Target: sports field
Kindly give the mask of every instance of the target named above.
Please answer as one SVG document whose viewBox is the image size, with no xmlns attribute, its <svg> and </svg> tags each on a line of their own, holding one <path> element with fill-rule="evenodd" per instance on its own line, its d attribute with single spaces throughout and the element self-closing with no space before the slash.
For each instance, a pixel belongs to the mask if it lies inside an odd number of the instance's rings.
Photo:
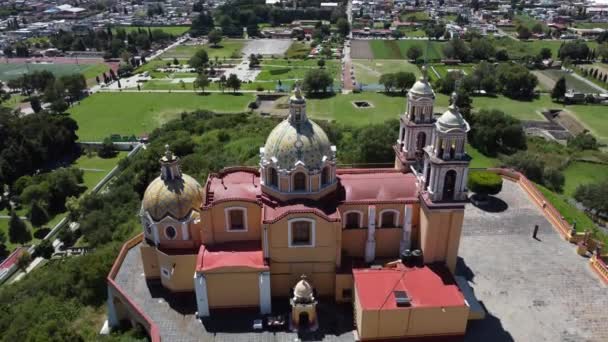
<svg viewBox="0 0 608 342">
<path fill-rule="evenodd" d="M 381 74 L 400 72 L 400 71 L 411 72 L 418 76 L 420 75 L 420 71 L 417 66 L 405 60 L 383 60 L 379 61 L 371 60 L 362 59 L 358 60 L 352 60 L 352 65 L 354 66 L 356 81 L 362 84 L 378 84 Z"/>
<path fill-rule="evenodd" d="M 420 47 L 423 52 L 422 58 L 428 57 L 429 61 L 439 61 L 443 56 L 442 45 L 446 43 L 441 42 L 424 40 L 366 40 L 353 45 L 352 58 L 369 58 L 365 55 L 360 53 L 358 50 L 365 50 L 365 44 L 368 44 L 374 59 L 407 59 L 407 52 L 410 47 L 415 46 Z"/>
<path fill-rule="evenodd" d="M 212 46 L 208 44 L 200 45 L 179 45 L 170 49 L 161 55 L 160 57 L 164 59 L 169 58 L 181 58 L 188 59 L 194 55 L 198 50 L 202 48 L 206 50 L 210 59 L 214 59 L 215 57 L 222 58 L 242 58 L 241 52 L 246 42 L 245 40 L 239 40 L 225 39 L 220 42 L 217 47 Z"/>
<path fill-rule="evenodd" d="M 199 109 L 205 109 L 223 113 L 242 112 L 247 110 L 247 106 L 255 97 L 251 94 L 238 94 L 234 95 L 230 93 L 223 94 L 219 93 L 201 95 L 193 93 L 145 93 L 124 92 L 120 93 L 113 92 L 111 93 L 98 93 L 85 99 L 75 106 L 69 109 L 70 114 L 77 121 L 79 128 L 77 133 L 81 141 L 100 141 L 112 134 L 129 135 L 139 135 L 150 132 L 165 122 L 176 117 L 183 111 L 193 111 Z"/>
<path fill-rule="evenodd" d="M 0 66 L 0 80 L 6 81 L 20 77 L 21 75 L 37 71 L 47 70 L 58 76 L 66 75 L 76 73 L 82 73 L 86 79 L 93 78 L 103 72 L 109 71 L 110 67 L 103 63 L 95 64 L 58 64 L 44 63 L 2 63 Z"/>
<path fill-rule="evenodd" d="M 158 29 L 169 34 L 176 36 L 180 36 L 189 31 L 190 27 L 188 26 L 122 26 L 118 27 L 115 27 L 111 30 L 115 33 L 117 28 L 123 28 L 127 33 L 132 31 L 136 31 L 141 28 L 147 32 L 148 28 L 151 30 L 154 30 Z"/>
</svg>

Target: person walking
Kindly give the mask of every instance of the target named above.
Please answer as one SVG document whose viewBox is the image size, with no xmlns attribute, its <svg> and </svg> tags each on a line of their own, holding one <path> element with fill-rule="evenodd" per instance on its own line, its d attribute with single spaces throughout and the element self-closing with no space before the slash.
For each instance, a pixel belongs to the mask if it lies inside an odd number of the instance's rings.
<svg viewBox="0 0 608 342">
<path fill-rule="evenodd" d="M 537 223 L 534 227 L 533 234 L 533 238 L 538 240 L 537 235 L 539 228 L 538 224 Z"/>
</svg>

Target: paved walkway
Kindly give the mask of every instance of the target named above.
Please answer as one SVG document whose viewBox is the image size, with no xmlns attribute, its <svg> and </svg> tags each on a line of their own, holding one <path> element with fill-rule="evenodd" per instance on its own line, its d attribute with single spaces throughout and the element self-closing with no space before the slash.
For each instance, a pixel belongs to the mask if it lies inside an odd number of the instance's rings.
<svg viewBox="0 0 608 342">
<path fill-rule="evenodd" d="M 608 341 L 608 290 L 588 266 L 588 259 L 578 256 L 575 252 L 574 246 L 563 240 L 516 183 L 505 180 L 502 191 L 498 196 L 506 210 L 493 213 L 480 210 L 471 204 L 467 206 L 459 255 L 463 258 L 458 270 L 467 276 L 477 297 L 486 307 L 488 315 L 484 321 L 470 322 L 466 341 Z M 534 224 L 540 225 L 539 241 L 532 239 L 531 235 Z"/>
</svg>

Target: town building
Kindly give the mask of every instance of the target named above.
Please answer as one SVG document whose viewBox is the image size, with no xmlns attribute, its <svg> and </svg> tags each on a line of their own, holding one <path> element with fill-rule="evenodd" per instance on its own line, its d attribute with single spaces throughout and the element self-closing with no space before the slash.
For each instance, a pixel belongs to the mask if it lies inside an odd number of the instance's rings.
<svg viewBox="0 0 608 342">
<path fill-rule="evenodd" d="M 400 118 L 400 128 L 395 149 L 395 168 L 353 169 L 338 167 L 339 152 L 319 125 L 308 118 L 305 99 L 299 89 L 289 98 L 289 116 L 272 130 L 260 152 L 259 167 L 231 167 L 210 175 L 204 184 L 181 172 L 179 158 L 168 149 L 160 160 L 161 174 L 147 188 L 141 206 L 143 241 L 138 245 L 146 281 L 159 283 L 171 293 L 195 293 L 197 318 L 213 317 L 216 310 L 235 308 L 256 308 L 261 316 L 287 314 L 291 329 L 313 329 L 324 324 L 316 315 L 318 301 L 352 304 L 355 335 L 361 340 L 418 338 L 423 337 L 462 338 L 474 313 L 454 277 L 467 194 L 467 176 L 470 159 L 465 150 L 468 125 L 460 113 L 454 98 L 448 110 L 439 116 L 434 113 L 435 94 L 425 72 L 409 91 L 406 111 Z M 109 325 L 116 328 L 122 320 L 138 320 L 137 310 L 113 282 L 109 282 Z M 278 300 L 291 304 L 291 312 L 274 312 L 272 302 Z M 114 268 L 121 268 L 120 258 Z"/>
</svg>

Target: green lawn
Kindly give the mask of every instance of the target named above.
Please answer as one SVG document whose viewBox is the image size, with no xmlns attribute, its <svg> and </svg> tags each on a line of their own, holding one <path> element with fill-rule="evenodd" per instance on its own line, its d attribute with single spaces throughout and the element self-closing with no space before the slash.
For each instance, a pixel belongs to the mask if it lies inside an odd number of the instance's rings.
<svg viewBox="0 0 608 342">
<path fill-rule="evenodd" d="M 538 55 L 543 48 L 548 48 L 551 50 L 553 58 L 557 58 L 559 48 L 564 41 L 556 40 L 536 40 L 524 41 L 516 40 L 506 37 L 502 37 L 498 38 L 494 38 L 491 40 L 497 49 L 502 48 L 506 49 L 511 59 L 518 59 L 527 55 Z M 586 43 L 591 50 L 597 48 L 597 42 L 591 41 Z"/>
<path fill-rule="evenodd" d="M 257 76 L 256 81 L 273 81 L 284 80 L 303 79 L 306 73 L 312 69 L 318 69 L 317 60 L 288 60 L 288 61 L 281 59 L 264 59 L 261 65 L 262 69 L 260 74 Z M 339 79 L 340 65 L 338 61 L 330 60 L 326 60 L 324 69 L 335 79 Z"/>
<path fill-rule="evenodd" d="M 571 162 L 563 172 L 566 180 L 564 188 L 564 194 L 568 196 L 572 196 L 579 185 L 598 182 L 604 180 L 608 180 L 608 165 L 582 162 Z"/>
<path fill-rule="evenodd" d="M 216 93 L 203 96 L 193 93 L 114 93 L 98 93 L 85 99 L 77 106 L 70 108 L 69 112 L 79 125 L 78 135 L 81 141 L 94 140 L 101 140 L 112 134 L 129 135 L 139 135 L 150 132 L 163 123 L 178 116 L 182 111 L 192 111 L 198 109 L 203 109 L 226 113 L 245 111 L 247 106 L 255 97 L 251 94 L 224 94 Z"/>
<path fill-rule="evenodd" d="M 364 84 L 378 84 L 381 75 L 387 73 L 393 73 L 401 71 L 411 72 L 418 76 L 420 75 L 420 71 L 417 66 L 405 60 L 383 60 L 379 61 L 360 59 L 352 61 L 354 68 L 357 82 Z"/>
<path fill-rule="evenodd" d="M 481 153 L 472 146 L 467 143 L 466 149 L 466 153 L 473 158 L 469 166 L 471 168 L 488 168 L 497 166 L 499 159 L 486 156 Z"/>
<path fill-rule="evenodd" d="M 475 65 L 473 64 L 467 64 L 451 65 L 437 64 L 433 64 L 432 67 L 439 73 L 441 77 L 445 77 L 451 69 L 452 70 L 461 70 L 466 74 L 464 75 L 468 75 L 472 74 L 473 69 Z M 431 70 L 430 72 L 432 76 L 434 76 L 434 72 L 433 74 Z"/>
<path fill-rule="evenodd" d="M 99 158 L 95 152 L 89 157 L 86 153 L 79 158 L 78 158 L 72 166 L 82 169 L 84 173 L 83 178 L 88 191 L 89 191 L 111 170 L 116 166 L 121 159 L 125 158 L 128 152 L 122 151 L 112 158 Z"/>
<path fill-rule="evenodd" d="M 422 59 L 426 56 L 428 50 L 428 60 L 440 60 L 443 56 L 442 48 L 443 42 L 420 40 L 369 40 L 368 43 L 369 43 L 375 59 L 407 59 L 407 50 L 413 46 L 417 46 L 421 48 L 423 52 Z"/>
<path fill-rule="evenodd" d="M 608 106 L 598 105 L 569 105 L 565 107 L 572 112 L 598 139 L 608 143 Z"/>
<path fill-rule="evenodd" d="M 585 22 L 578 22 L 580 23 L 575 23 L 574 27 L 576 28 L 589 29 L 597 28 L 608 29 L 608 22 L 599 23 Z"/>
<path fill-rule="evenodd" d="M 307 113 L 314 118 L 329 120 L 334 120 L 341 123 L 360 126 L 382 122 L 389 119 L 396 119 L 404 112 L 406 102 L 404 97 L 396 96 L 392 97 L 380 93 L 368 92 L 354 94 L 338 95 L 325 99 L 307 99 Z M 351 103 L 354 101 L 368 101 L 374 107 L 362 109 L 356 107 Z"/>
<path fill-rule="evenodd" d="M 132 31 L 135 31 L 141 28 L 147 32 L 148 28 L 152 30 L 159 29 L 171 35 L 180 36 L 189 31 L 190 27 L 188 26 L 122 26 L 120 27 L 115 27 L 111 30 L 115 33 L 117 28 L 122 28 L 128 33 Z"/>
<path fill-rule="evenodd" d="M 489 109 L 498 109 L 511 116 L 521 120 L 538 120 L 542 121 L 546 119 L 539 112 L 544 108 L 558 108 L 563 107 L 558 104 L 554 104 L 548 95 L 542 95 L 538 98 L 531 101 L 518 101 L 500 95 L 496 97 L 472 97 L 474 110 Z"/>
<path fill-rule="evenodd" d="M 562 77 L 564 77 L 566 81 L 566 87 L 569 89 L 573 89 L 578 92 L 589 93 L 596 93 L 599 91 L 577 78 L 572 75 L 572 74 L 562 70 L 548 69 L 540 71 L 545 75 L 552 79 L 552 80 L 557 81 Z"/>
<path fill-rule="evenodd" d="M 188 59 L 193 56 L 195 52 L 202 48 L 207 51 L 210 59 L 214 59 L 215 57 L 222 58 L 241 58 L 241 51 L 246 41 L 244 40 L 239 40 L 227 39 L 221 41 L 217 47 L 214 47 L 208 44 L 200 45 L 179 45 L 167 51 L 160 56 L 162 58 L 181 58 Z"/>
<path fill-rule="evenodd" d="M 95 64 L 53 64 L 31 63 L 0 63 L 0 80 L 5 81 L 17 78 L 22 75 L 30 72 L 47 70 L 51 72 L 56 76 L 61 76 L 76 73 L 82 73 L 86 79 L 94 78 L 97 75 L 109 70 L 109 66 L 103 63 Z"/>
<path fill-rule="evenodd" d="M 410 21 L 410 19 L 414 19 L 412 21 L 416 22 L 419 21 L 427 21 L 430 19 L 428 14 L 424 11 L 418 11 L 414 12 L 407 12 L 403 13 L 399 16 L 401 21 L 406 22 Z"/>
<path fill-rule="evenodd" d="M 310 46 L 304 43 L 300 42 L 293 42 L 285 53 L 285 57 L 290 58 L 302 58 L 307 57 L 311 50 Z"/>
<path fill-rule="evenodd" d="M 11 94 L 10 98 L 7 100 L 1 103 L 2 106 L 5 106 L 14 109 L 18 108 L 21 104 L 26 98 L 25 96 L 18 94 Z"/>
<path fill-rule="evenodd" d="M 16 247 L 20 247 L 22 245 L 20 244 L 15 244 L 10 242 L 9 239 L 8 229 L 9 223 L 9 219 L 0 218 L 0 231 L 2 231 L 5 235 L 7 240 L 6 242 L 6 246 L 10 254 Z M 24 244 L 27 245 L 27 246 L 38 243 L 39 239 L 33 236 L 34 233 L 36 229 L 35 229 L 31 226 L 27 220 L 25 220 L 26 225 L 27 225 L 29 230 L 32 235 L 32 240 L 29 241 Z"/>
</svg>

